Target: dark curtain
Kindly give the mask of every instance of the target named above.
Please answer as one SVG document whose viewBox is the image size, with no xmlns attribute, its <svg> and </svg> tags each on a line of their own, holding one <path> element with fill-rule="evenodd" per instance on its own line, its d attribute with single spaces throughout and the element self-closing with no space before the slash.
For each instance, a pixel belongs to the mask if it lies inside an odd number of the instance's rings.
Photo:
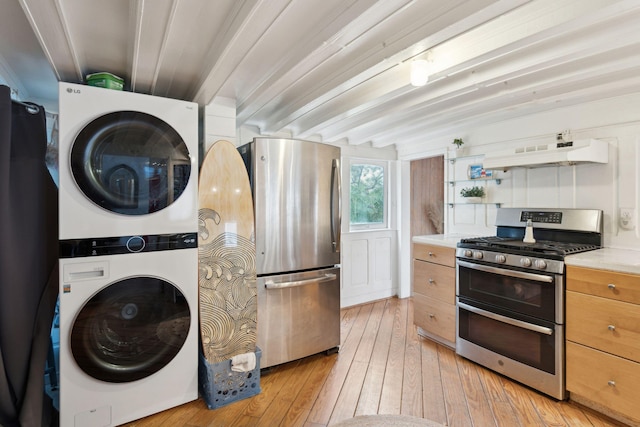
<svg viewBox="0 0 640 427">
<path fill-rule="evenodd" d="M 0 85 L 0 426 L 38 427 L 50 425 L 51 401 L 44 393 L 44 374 L 58 289 L 58 203 L 57 188 L 46 167 L 45 158 L 47 140 L 45 112 L 41 106 L 35 114 L 23 105 L 10 101 L 10 88 Z"/>
</svg>

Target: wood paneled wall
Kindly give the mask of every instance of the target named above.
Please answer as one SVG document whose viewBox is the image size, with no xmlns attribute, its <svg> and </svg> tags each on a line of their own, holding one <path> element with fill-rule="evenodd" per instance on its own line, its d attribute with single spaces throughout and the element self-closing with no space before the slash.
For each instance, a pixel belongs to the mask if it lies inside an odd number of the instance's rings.
<svg viewBox="0 0 640 427">
<path fill-rule="evenodd" d="M 440 234 L 444 232 L 444 156 L 439 156 L 411 161 L 410 167 L 411 179 L 411 215 L 410 219 L 411 225 L 411 236 L 434 234 Z"/>
</svg>

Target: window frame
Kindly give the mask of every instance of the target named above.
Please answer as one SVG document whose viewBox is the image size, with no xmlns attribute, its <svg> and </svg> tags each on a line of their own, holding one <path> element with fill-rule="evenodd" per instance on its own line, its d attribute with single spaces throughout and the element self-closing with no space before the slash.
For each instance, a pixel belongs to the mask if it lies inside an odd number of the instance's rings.
<svg viewBox="0 0 640 427">
<path fill-rule="evenodd" d="M 349 231 L 385 230 L 389 229 L 389 192 L 390 170 L 390 163 L 388 160 L 384 160 L 361 158 L 350 158 L 348 162 L 349 167 L 346 174 L 349 179 L 348 202 L 349 210 L 348 214 L 349 222 Z M 351 194 L 352 190 L 351 185 L 351 170 L 354 165 L 368 165 L 380 167 L 382 168 L 384 177 L 383 182 L 383 220 L 379 223 L 357 223 L 355 224 L 351 222 Z"/>
</svg>

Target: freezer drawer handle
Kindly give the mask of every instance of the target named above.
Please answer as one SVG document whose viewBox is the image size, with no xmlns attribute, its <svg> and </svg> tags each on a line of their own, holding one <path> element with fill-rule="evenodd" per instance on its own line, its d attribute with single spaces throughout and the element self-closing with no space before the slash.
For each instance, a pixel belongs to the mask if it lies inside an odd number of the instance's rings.
<svg viewBox="0 0 640 427">
<path fill-rule="evenodd" d="M 329 273 L 322 276 L 313 278 L 296 281 L 275 283 L 273 280 L 269 280 L 265 281 L 265 289 L 280 289 L 308 285 L 308 284 L 326 282 L 335 280 L 337 276 L 334 274 Z"/>
</svg>

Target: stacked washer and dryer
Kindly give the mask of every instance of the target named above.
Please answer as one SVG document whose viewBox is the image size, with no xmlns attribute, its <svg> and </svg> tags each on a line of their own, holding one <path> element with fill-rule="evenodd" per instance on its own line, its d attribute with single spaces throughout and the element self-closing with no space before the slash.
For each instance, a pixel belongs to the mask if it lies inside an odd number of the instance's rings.
<svg viewBox="0 0 640 427">
<path fill-rule="evenodd" d="M 75 84 L 61 83 L 59 101 L 60 206 L 59 397 L 60 426 L 103 426 L 118 425 L 198 398 L 198 345 L 197 200 L 198 106 L 194 103 Z"/>
</svg>

